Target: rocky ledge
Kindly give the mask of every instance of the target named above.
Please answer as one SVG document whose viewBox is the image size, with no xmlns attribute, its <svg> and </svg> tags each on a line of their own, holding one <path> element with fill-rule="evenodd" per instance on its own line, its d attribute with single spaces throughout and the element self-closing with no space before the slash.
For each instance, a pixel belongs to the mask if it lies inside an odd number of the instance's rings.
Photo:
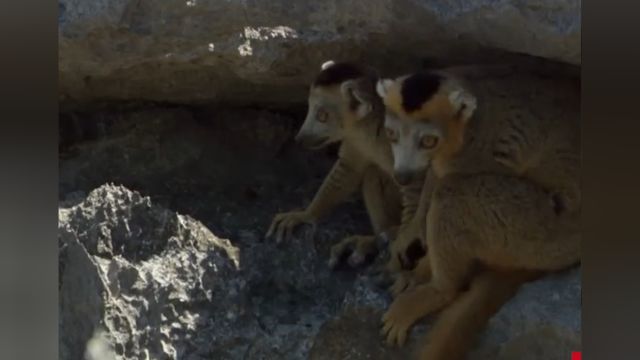
<svg viewBox="0 0 640 360">
<path fill-rule="evenodd" d="M 326 249 L 319 251 L 312 241 L 294 240 L 284 248 L 263 240 L 257 231 L 243 231 L 237 239 L 222 239 L 196 219 L 164 208 L 149 198 L 121 186 L 105 184 L 87 194 L 61 203 L 59 214 L 60 282 L 60 359 L 73 359 L 191 359 L 405 359 L 427 331 L 431 320 L 424 321 L 414 329 L 409 343 L 401 350 L 385 347 L 379 336 L 379 317 L 389 301 L 386 291 L 377 285 L 373 275 L 365 269 L 331 272 L 326 264 Z M 570 352 L 580 349 L 581 305 L 580 269 L 574 269 L 524 285 L 517 295 L 493 317 L 471 355 L 471 359 L 568 359 Z"/>
<path fill-rule="evenodd" d="M 266 104 L 282 106 L 304 102 L 308 83 L 315 70 L 327 59 L 354 60 L 365 61 L 387 73 L 411 71 L 422 66 L 437 63 L 475 63 L 501 61 L 522 55 L 579 65 L 581 53 L 581 0 L 457 0 L 453 1 L 421 0 L 242 1 L 208 0 L 59 0 L 59 94 L 63 104 L 76 102 L 138 100 L 184 103 Z"/>
</svg>

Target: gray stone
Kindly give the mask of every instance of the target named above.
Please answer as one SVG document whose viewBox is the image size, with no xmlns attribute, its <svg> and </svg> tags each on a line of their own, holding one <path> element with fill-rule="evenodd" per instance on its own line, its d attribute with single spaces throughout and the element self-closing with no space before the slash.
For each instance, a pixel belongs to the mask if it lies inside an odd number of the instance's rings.
<svg viewBox="0 0 640 360">
<path fill-rule="evenodd" d="M 212 102 L 241 105 L 268 104 L 283 106 L 304 102 L 309 79 L 326 59 L 349 59 L 365 61 L 388 73 L 414 70 L 424 63 L 441 63 L 498 61 L 510 58 L 507 54 L 523 54 L 580 65 L 581 5 L 580 0 L 481 0 L 437 1 L 433 0 L 283 1 L 169 0 L 59 0 L 59 96 L 63 103 L 72 102 L 127 100 L 145 100 L 184 103 Z"/>
<path fill-rule="evenodd" d="M 274 359 L 406 359 L 420 343 L 432 320 L 423 321 L 415 327 L 407 347 L 399 350 L 385 347 L 379 335 L 380 316 L 389 303 L 389 296 L 376 280 L 374 269 L 380 262 L 357 272 L 331 272 L 325 262 L 326 247 L 317 248 L 317 243 L 296 239 L 286 245 L 286 251 L 271 242 L 262 242 L 259 229 L 241 229 L 235 241 L 218 238 L 201 222 L 158 205 L 150 198 L 121 186 L 106 184 L 88 193 L 84 199 L 59 209 L 60 279 L 60 359 L 79 359 L 85 353 L 87 359 Z M 472 359 L 564 359 L 571 350 L 580 350 L 580 269 L 549 276 L 526 285 L 491 320 L 472 354 Z M 325 244 L 337 234 L 325 229 L 315 236 Z"/>
<path fill-rule="evenodd" d="M 118 186 L 106 185 L 89 193 L 86 199 L 76 206 L 60 210 L 61 278 L 60 288 L 61 338 L 61 358 L 80 359 L 93 335 L 104 338 L 120 358 L 135 359 L 173 359 L 193 346 L 192 339 L 203 325 L 227 322 L 240 284 L 232 279 L 230 273 L 238 271 L 238 251 L 226 240 L 218 238 L 196 221 L 188 217 L 154 206 L 147 197 Z M 214 300 L 225 306 L 207 308 Z"/>
<path fill-rule="evenodd" d="M 525 360 L 542 359 L 559 360 L 571 358 L 571 351 L 581 351 L 581 272 L 579 268 L 556 275 L 549 276 L 543 279 L 523 286 L 515 297 L 500 310 L 491 320 L 481 339 L 482 347 L 471 354 L 470 359 L 500 359 L 509 360 L 521 359 Z"/>
</svg>

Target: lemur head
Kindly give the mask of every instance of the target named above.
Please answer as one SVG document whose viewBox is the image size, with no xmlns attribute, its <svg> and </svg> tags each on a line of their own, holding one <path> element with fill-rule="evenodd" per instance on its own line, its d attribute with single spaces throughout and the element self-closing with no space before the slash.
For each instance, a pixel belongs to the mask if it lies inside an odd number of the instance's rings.
<svg viewBox="0 0 640 360">
<path fill-rule="evenodd" d="M 392 147 L 394 162 L 394 171 L 396 179 L 400 184 L 406 184 L 416 175 L 426 171 L 432 163 L 437 176 L 442 176 L 444 164 L 462 148 L 464 131 L 476 108 L 476 98 L 462 84 L 459 80 L 443 72 L 424 72 L 407 75 L 394 79 L 382 79 L 377 82 L 376 89 L 386 108 L 385 121 L 385 130 Z"/>
<path fill-rule="evenodd" d="M 308 112 L 305 120 L 296 137 L 297 141 L 310 148 L 320 148 L 333 143 L 341 141 L 346 132 L 355 127 L 376 110 L 382 108 L 382 102 L 375 90 L 376 75 L 372 69 L 345 62 L 338 63 L 333 61 L 328 61 L 321 65 L 321 71 L 311 85 L 308 103 Z"/>
</svg>

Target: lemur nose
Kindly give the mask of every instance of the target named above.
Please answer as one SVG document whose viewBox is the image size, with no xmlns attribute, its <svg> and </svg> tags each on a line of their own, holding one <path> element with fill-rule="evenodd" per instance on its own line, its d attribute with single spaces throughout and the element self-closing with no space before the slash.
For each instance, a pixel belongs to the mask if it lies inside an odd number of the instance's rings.
<svg viewBox="0 0 640 360">
<path fill-rule="evenodd" d="M 413 173 L 410 171 L 404 170 L 394 171 L 394 177 L 397 182 L 401 185 L 405 185 L 409 183 L 413 177 Z"/>
<path fill-rule="evenodd" d="M 311 142 L 311 137 L 306 134 L 302 133 L 298 133 L 294 138 L 295 141 L 299 143 L 305 144 L 306 143 Z"/>
</svg>

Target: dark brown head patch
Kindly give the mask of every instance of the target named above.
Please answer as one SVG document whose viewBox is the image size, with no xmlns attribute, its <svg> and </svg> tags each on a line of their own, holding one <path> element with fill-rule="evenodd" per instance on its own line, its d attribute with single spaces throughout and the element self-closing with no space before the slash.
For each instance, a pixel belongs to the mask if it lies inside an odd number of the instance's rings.
<svg viewBox="0 0 640 360">
<path fill-rule="evenodd" d="M 442 76 L 433 73 L 425 72 L 420 72 L 410 76 L 403 81 L 401 89 L 402 105 L 406 114 L 420 109 L 424 103 L 428 101 L 438 90 L 443 80 Z"/>
<path fill-rule="evenodd" d="M 343 62 L 341 63 L 337 63 L 321 71 L 313 82 L 313 86 L 327 86 L 336 85 L 348 80 L 359 78 L 365 75 L 364 71 L 358 66 L 351 63 Z"/>
</svg>

